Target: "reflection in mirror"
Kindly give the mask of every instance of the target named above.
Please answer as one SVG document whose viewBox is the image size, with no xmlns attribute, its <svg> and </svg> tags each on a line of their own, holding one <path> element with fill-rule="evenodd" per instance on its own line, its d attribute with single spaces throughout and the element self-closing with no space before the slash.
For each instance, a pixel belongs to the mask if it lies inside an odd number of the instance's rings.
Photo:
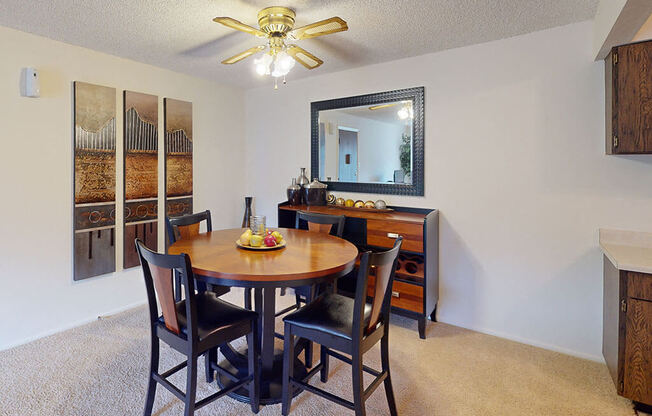
<svg viewBox="0 0 652 416">
<path fill-rule="evenodd" d="M 412 144 L 413 128 L 413 106 L 412 99 L 371 105 L 319 111 L 318 117 L 319 149 L 319 177 L 321 181 L 338 182 L 412 184 L 413 148 Z"/>
</svg>

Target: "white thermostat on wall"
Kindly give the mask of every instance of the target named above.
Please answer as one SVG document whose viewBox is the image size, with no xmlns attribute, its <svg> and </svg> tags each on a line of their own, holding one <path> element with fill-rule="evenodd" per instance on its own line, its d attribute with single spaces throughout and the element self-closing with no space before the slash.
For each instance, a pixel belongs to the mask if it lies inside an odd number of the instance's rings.
<svg viewBox="0 0 652 416">
<path fill-rule="evenodd" d="M 39 77 L 38 73 L 36 69 L 32 67 L 28 67 L 26 68 L 22 68 L 21 75 L 21 96 L 28 97 L 40 97 L 40 84 Z"/>
</svg>

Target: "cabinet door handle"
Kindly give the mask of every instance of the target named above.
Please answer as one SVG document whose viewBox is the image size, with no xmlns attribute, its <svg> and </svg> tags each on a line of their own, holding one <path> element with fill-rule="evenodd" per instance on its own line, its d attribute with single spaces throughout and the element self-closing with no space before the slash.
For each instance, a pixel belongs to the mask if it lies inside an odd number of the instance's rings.
<svg viewBox="0 0 652 416">
<path fill-rule="evenodd" d="M 401 297 L 400 296 L 400 293 L 396 291 L 392 291 L 392 297 L 397 298 Z"/>
<path fill-rule="evenodd" d="M 399 234 L 397 233 L 387 233 L 387 237 L 390 238 L 396 239 L 399 238 Z"/>
</svg>

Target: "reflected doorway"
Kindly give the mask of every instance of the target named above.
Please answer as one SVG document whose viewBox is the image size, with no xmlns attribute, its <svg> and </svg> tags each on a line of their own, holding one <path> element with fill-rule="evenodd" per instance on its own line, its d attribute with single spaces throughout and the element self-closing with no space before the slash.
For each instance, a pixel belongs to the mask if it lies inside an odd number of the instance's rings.
<svg viewBox="0 0 652 416">
<path fill-rule="evenodd" d="M 358 150 L 358 131 L 354 129 L 350 129 L 339 127 L 338 129 L 339 143 L 339 161 L 338 180 L 345 182 L 357 182 L 358 178 L 358 160 L 357 156 Z"/>
</svg>

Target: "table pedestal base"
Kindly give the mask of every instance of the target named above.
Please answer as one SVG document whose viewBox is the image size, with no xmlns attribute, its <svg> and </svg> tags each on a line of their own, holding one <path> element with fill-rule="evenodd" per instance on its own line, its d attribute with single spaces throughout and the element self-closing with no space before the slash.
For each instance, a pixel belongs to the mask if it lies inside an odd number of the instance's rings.
<svg viewBox="0 0 652 416">
<path fill-rule="evenodd" d="M 280 403 L 282 400 L 282 385 L 283 363 L 282 353 L 274 354 L 273 368 L 269 371 L 263 371 L 261 375 L 260 388 L 260 405 L 266 405 Z M 230 356 L 228 360 L 224 360 L 219 364 L 228 371 L 240 378 L 246 377 L 248 373 L 248 367 L 246 357 L 238 354 L 237 358 Z M 227 395 L 241 402 L 250 403 L 249 393 L 246 387 L 234 391 Z M 303 362 L 295 357 L 294 370 L 294 377 L 298 379 L 302 379 L 307 375 L 307 370 Z M 216 380 L 220 388 L 227 388 L 234 383 L 226 376 L 217 373 Z M 294 396 L 298 395 L 303 390 L 299 389 L 294 389 Z"/>
</svg>

